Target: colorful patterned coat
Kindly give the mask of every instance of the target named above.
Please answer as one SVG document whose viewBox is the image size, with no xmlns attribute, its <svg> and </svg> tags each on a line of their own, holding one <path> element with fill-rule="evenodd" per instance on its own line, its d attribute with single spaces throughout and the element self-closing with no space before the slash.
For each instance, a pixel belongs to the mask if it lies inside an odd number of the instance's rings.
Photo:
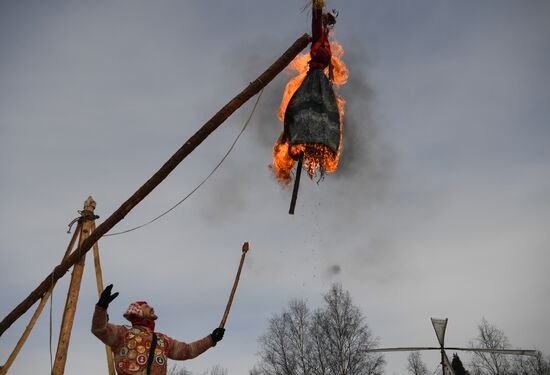
<svg viewBox="0 0 550 375">
<path fill-rule="evenodd" d="M 119 375 L 145 375 L 153 335 L 149 328 L 141 326 L 132 327 L 112 324 L 108 323 L 108 315 L 106 310 L 96 305 L 92 323 L 92 333 L 112 349 L 114 356 L 115 369 Z M 210 335 L 189 344 L 175 340 L 157 331 L 157 344 L 150 374 L 155 375 L 167 375 L 167 358 L 178 360 L 184 360 L 194 358 L 213 346 L 214 343 Z"/>
</svg>

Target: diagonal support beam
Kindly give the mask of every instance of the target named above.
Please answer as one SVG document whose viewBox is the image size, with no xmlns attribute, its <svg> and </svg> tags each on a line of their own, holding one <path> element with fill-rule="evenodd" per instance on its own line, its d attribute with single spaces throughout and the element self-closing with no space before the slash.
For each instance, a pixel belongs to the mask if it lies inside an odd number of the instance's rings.
<svg viewBox="0 0 550 375">
<path fill-rule="evenodd" d="M 55 288 L 55 282 L 46 292 L 42 298 L 21 337 L 18 341 L 15 347 L 10 355 L 4 365 L 0 367 L 0 375 L 6 375 L 11 366 L 14 362 L 29 336 L 45 306 L 52 293 L 53 286 Z M 76 228 L 64 255 L 62 261 L 68 257 L 75 243 L 81 228 L 81 224 L 79 222 Z"/>
<path fill-rule="evenodd" d="M 190 138 L 176 152 L 159 170 L 99 226 L 91 234 L 68 258 L 56 267 L 35 289 L 0 322 L 0 336 L 22 315 L 38 300 L 44 295 L 53 282 L 59 279 L 90 250 L 95 242 L 96 242 L 119 222 L 138 204 L 164 180 L 181 162 L 234 112 L 275 78 L 310 42 L 309 34 L 304 34 L 288 49 L 263 73 L 221 109 Z"/>
</svg>

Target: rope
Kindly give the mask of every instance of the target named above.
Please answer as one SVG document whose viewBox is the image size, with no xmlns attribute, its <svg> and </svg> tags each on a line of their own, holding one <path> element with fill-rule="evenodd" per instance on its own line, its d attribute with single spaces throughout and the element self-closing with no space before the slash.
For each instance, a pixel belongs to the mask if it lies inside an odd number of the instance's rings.
<svg viewBox="0 0 550 375">
<path fill-rule="evenodd" d="M 90 211 L 86 210 L 78 210 L 77 212 L 81 215 L 74 219 L 68 224 L 68 228 L 67 233 L 71 233 L 72 226 L 76 223 L 78 222 L 82 222 L 83 219 L 87 219 L 94 220 L 101 218 L 99 216 L 94 214 Z"/>
<path fill-rule="evenodd" d="M 144 227 L 152 223 L 161 218 L 173 210 L 186 200 L 206 182 L 217 170 L 230 154 L 239 139 L 249 124 L 255 112 L 260 99 L 264 90 L 263 87 L 258 96 L 251 112 L 243 127 L 231 145 L 228 150 L 219 162 L 207 176 L 190 192 L 173 206 L 164 212 L 152 219 L 145 223 L 129 229 L 120 232 L 110 233 L 103 235 L 103 237 L 120 235 L 131 232 Z"/>
</svg>

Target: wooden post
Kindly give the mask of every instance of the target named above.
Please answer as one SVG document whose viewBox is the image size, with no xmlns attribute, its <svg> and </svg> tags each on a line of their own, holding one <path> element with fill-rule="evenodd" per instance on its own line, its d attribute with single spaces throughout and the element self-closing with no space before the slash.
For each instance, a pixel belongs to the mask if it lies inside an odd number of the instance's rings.
<svg viewBox="0 0 550 375">
<path fill-rule="evenodd" d="M 102 273 L 99 255 L 99 248 L 97 242 L 93 246 L 93 252 L 95 269 L 97 290 L 98 292 L 98 297 L 100 296 L 104 288 L 103 285 Z M 105 345 L 106 354 L 107 358 L 107 364 L 109 375 L 115 375 L 115 371 L 113 359 L 113 354 L 111 349 L 109 346 Z M 95 226 L 95 222 L 92 222 L 92 231 L 94 231 L 96 227 Z"/>
<path fill-rule="evenodd" d="M 234 112 L 269 83 L 309 44 L 311 38 L 308 34 L 304 34 L 280 57 L 269 68 L 228 103 L 219 111 L 190 138 L 180 148 L 158 171 L 113 213 L 80 245 L 76 251 L 60 264 L 18 305 L 0 322 L 0 336 L 48 290 L 52 280 L 56 281 L 60 278 L 75 264 L 79 261 L 80 257 L 91 249 L 92 245 L 119 222 L 172 172 L 181 162 Z"/>
<path fill-rule="evenodd" d="M 85 253 L 74 266 L 68 292 L 61 326 L 56 354 L 52 372 L 52 375 L 63 375 L 66 363 L 69 344 L 75 315 L 79 296 L 81 282 L 83 274 L 85 258 Z M 92 197 L 88 197 L 84 204 L 83 214 L 80 219 L 81 227 L 79 241 L 79 248 L 92 231 L 94 220 L 94 212 L 96 204 Z"/>
<path fill-rule="evenodd" d="M 50 288 L 44 295 L 41 300 L 23 333 L 12 352 L 5 363 L 0 370 L 0 375 L 5 375 L 15 360 L 20 351 L 28 338 L 34 326 L 47 302 L 51 295 L 53 288 Z M 77 236 L 80 232 L 81 225 L 79 222 L 63 257 L 63 260 L 67 258 L 75 243 Z"/>
</svg>

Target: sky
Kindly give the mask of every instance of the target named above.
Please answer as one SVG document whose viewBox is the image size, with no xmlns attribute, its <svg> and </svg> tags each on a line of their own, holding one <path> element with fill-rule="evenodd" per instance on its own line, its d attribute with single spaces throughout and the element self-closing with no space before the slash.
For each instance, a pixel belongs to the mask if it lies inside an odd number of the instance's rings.
<svg viewBox="0 0 550 375">
<path fill-rule="evenodd" d="M 289 73 L 283 71 L 265 90 L 250 124 L 228 158 L 208 182 L 173 212 L 145 228 L 123 235 L 102 238 L 99 242 L 104 280 L 121 293 L 109 308 L 111 322 L 123 324 L 122 314 L 130 302 L 146 299 L 158 313 L 157 330 L 184 342 L 207 336 L 220 322 L 234 278 L 244 240 L 251 244 L 222 343 L 184 366 L 197 373 L 218 364 L 234 374 L 246 374 L 258 360 L 258 337 L 266 330 L 268 318 L 282 310 L 291 299 L 304 299 L 315 309 L 333 282 L 341 283 L 364 314 L 381 347 L 437 345 L 430 317 L 449 318 L 446 340 L 449 346 L 468 346 L 483 317 L 504 331 L 513 347 L 550 352 L 550 230 L 550 5 L 549 1 L 328 0 L 328 7 L 340 10 L 334 36 L 344 47 L 351 78 L 340 91 L 347 102 L 340 169 L 319 182 L 303 177 L 294 217 L 288 214 L 291 190 L 281 188 L 270 172 L 271 150 L 282 128 L 275 115 Z M 304 1 L 207 1 L 147 0 L 54 1 L 7 0 L 0 2 L 0 270 L 2 318 L 10 312 L 58 265 L 69 241 L 67 226 L 90 194 L 97 202 L 98 225 L 140 187 L 201 125 L 262 72 L 310 27 Z M 203 180 L 225 154 L 252 110 L 252 99 L 181 163 L 169 177 L 112 230 L 121 231 L 146 222 L 172 206 Z M 105 372 L 104 348 L 90 332 L 91 318 L 97 298 L 92 258 L 88 256 L 65 373 L 86 375 Z M 49 372 L 50 307 L 49 303 L 10 373 Z M 0 337 L 0 362 L 5 361 L 32 314 L 33 308 Z M 52 311 L 54 351 L 69 278 L 67 274 L 54 289 Z M 386 374 L 405 374 L 406 353 L 386 354 Z M 430 369 L 436 370 L 438 353 L 422 354 Z"/>
</svg>

